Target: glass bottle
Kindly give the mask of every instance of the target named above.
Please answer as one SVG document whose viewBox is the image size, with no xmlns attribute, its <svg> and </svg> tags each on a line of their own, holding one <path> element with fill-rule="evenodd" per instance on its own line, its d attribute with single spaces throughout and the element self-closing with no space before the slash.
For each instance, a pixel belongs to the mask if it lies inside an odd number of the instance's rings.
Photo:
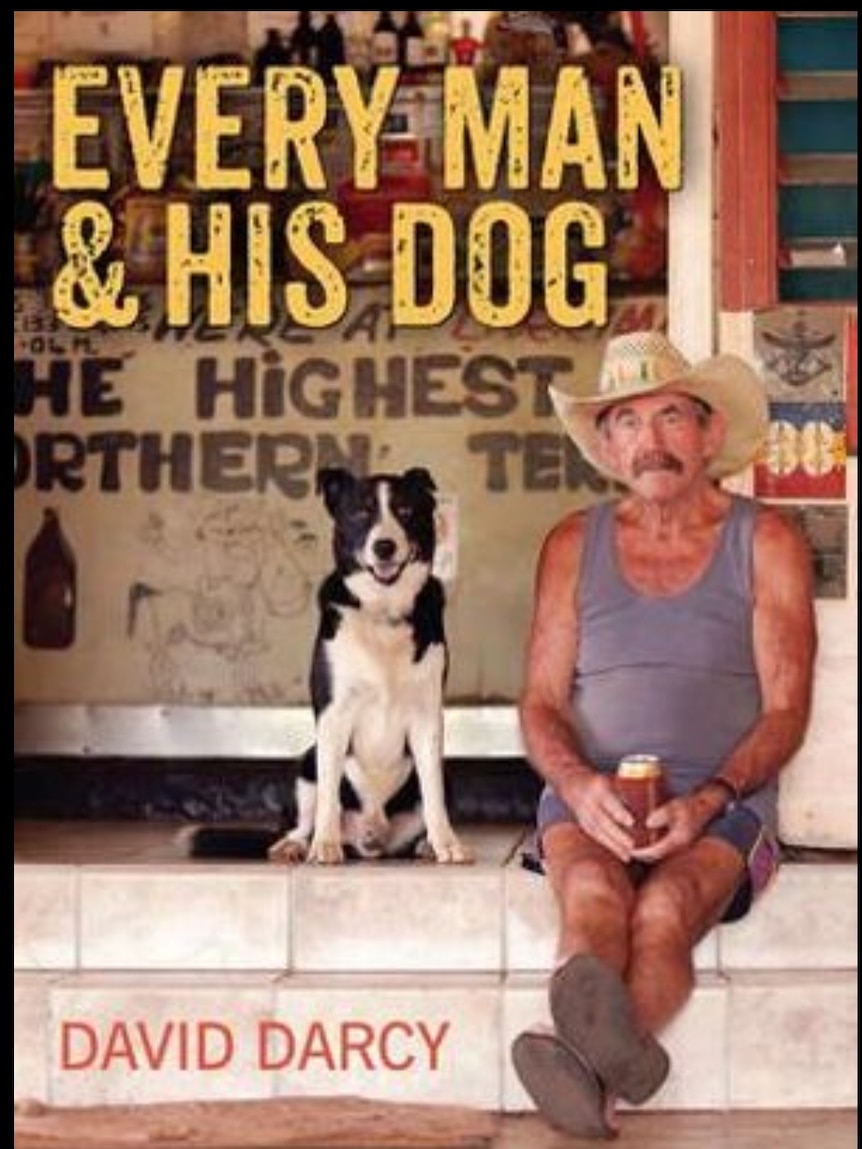
<svg viewBox="0 0 862 1149">
<path fill-rule="evenodd" d="M 75 642 L 77 595 L 77 579 L 76 560 L 72 549 L 61 528 L 58 512 L 53 508 L 46 508 L 43 513 L 43 521 L 26 554 L 24 577 L 23 634 L 25 645 L 37 649 L 66 649 Z"/>
<path fill-rule="evenodd" d="M 381 11 L 372 30 L 371 55 L 371 62 L 373 67 L 378 67 L 384 65 L 395 65 L 398 61 L 398 30 L 395 24 L 390 11 Z"/>
<path fill-rule="evenodd" d="M 419 20 L 419 13 L 415 11 L 408 11 L 404 22 L 398 30 L 398 62 L 399 66 L 412 72 L 416 72 L 424 67 L 425 61 L 425 51 L 424 32 Z"/>
<path fill-rule="evenodd" d="M 292 63 L 308 67 L 315 67 L 317 62 L 318 36 L 313 26 L 312 13 L 308 11 L 301 11 L 298 16 L 298 23 L 291 36 L 289 44 L 289 54 Z"/>
<path fill-rule="evenodd" d="M 264 44 L 255 52 L 253 64 L 253 81 L 256 86 L 262 86 L 267 67 L 284 66 L 290 63 L 290 49 L 284 44 L 279 28 L 267 28 Z"/>
<path fill-rule="evenodd" d="M 439 77 L 448 60 L 450 35 L 449 13 L 444 11 L 431 11 L 426 13 L 423 23 L 425 37 L 424 44 L 425 66 L 430 75 Z"/>
<path fill-rule="evenodd" d="M 317 35 L 318 61 L 318 69 L 321 76 L 327 85 L 332 83 L 334 67 L 345 64 L 346 58 L 345 37 L 337 21 L 336 12 L 327 12 L 324 22 Z"/>
</svg>

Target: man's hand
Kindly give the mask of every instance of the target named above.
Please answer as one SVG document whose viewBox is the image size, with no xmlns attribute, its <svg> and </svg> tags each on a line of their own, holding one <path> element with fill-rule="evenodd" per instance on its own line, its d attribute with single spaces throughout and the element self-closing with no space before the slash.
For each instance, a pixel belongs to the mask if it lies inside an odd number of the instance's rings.
<svg viewBox="0 0 862 1149">
<path fill-rule="evenodd" d="M 708 795 L 696 792 L 689 795 L 672 799 L 654 810 L 647 819 L 646 824 L 649 829 L 663 831 L 660 838 L 654 844 L 631 851 L 630 860 L 648 863 L 654 863 L 678 852 L 698 839 L 706 826 L 720 811 Z"/>
<path fill-rule="evenodd" d="M 628 863 L 634 857 L 632 836 L 627 829 L 634 824 L 633 816 L 614 790 L 611 776 L 595 773 L 573 776 L 558 792 L 562 800 L 575 816 L 581 829 L 592 838 L 606 848 L 624 863 Z"/>
</svg>

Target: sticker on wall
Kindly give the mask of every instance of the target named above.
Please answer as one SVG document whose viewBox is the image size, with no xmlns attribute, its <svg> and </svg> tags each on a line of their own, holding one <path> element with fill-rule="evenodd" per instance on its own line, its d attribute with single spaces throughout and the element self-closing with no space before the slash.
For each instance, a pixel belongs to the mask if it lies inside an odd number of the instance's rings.
<svg viewBox="0 0 862 1149">
<path fill-rule="evenodd" d="M 754 346 L 770 399 L 777 402 L 841 401 L 844 397 L 844 367 L 843 363 L 845 308 L 782 308 L 755 314 Z"/>
<path fill-rule="evenodd" d="M 766 444 L 755 465 L 755 495 L 768 498 L 843 498 L 846 490 L 846 449 L 843 405 L 838 403 L 771 403 L 769 432 Z"/>
<path fill-rule="evenodd" d="M 458 510 L 458 499 L 455 494 L 438 494 L 435 520 L 437 537 L 434 555 L 433 574 L 445 583 L 454 582 L 458 569 L 459 521 Z"/>
<path fill-rule="evenodd" d="M 791 519 L 805 535 L 812 551 L 814 569 L 815 597 L 823 599 L 838 599 L 847 597 L 848 589 L 847 571 L 848 567 L 848 510 L 846 506 L 793 505 L 781 505 L 781 514 Z"/>
</svg>

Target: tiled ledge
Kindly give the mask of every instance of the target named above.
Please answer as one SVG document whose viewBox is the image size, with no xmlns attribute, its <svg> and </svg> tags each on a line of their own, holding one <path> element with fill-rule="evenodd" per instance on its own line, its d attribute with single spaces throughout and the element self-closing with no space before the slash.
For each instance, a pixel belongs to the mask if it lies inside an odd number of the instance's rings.
<svg viewBox="0 0 862 1149">
<path fill-rule="evenodd" d="M 529 1107 L 508 1059 L 511 1040 L 522 1028 L 547 1019 L 545 977 L 531 974 L 379 974 L 91 973 L 60 975 L 22 973 L 16 976 L 15 1094 L 64 1105 L 273 1096 L 358 1095 L 393 1100 L 462 1104 L 515 1111 Z M 664 1036 L 674 1066 L 669 1081 L 649 1105 L 661 1109 L 851 1107 L 856 1099 L 856 974 L 798 972 L 701 974 L 692 999 Z M 142 1030 L 155 1050 L 164 1041 L 163 1062 L 147 1065 Z M 201 1064 L 200 1051 L 210 1058 L 209 1068 Z"/>
<path fill-rule="evenodd" d="M 518 852 L 522 828 L 467 828 L 463 835 L 478 857 L 473 867 L 449 867 L 411 863 L 359 864 L 338 869 L 182 861 L 170 828 L 156 827 L 103 830 L 91 824 L 84 830 L 24 834 L 15 871 L 15 967 L 32 970 L 114 969 L 336 972 L 368 971 L 543 972 L 553 961 L 556 912 L 547 881 L 521 868 Z M 695 951 L 699 971 L 856 969 L 856 864 L 843 862 L 786 863 L 772 888 L 745 921 L 713 931 Z"/>
<path fill-rule="evenodd" d="M 778 971 L 767 973 L 700 974 L 694 995 L 663 1036 L 674 1067 L 670 1079 L 649 1105 L 654 1108 L 679 1109 L 822 1107 L 853 1107 L 857 1098 L 857 978 L 855 972 Z M 548 1016 L 544 979 L 529 975 L 510 975 L 504 1005 L 504 1048 L 521 1028 Z M 503 1073 L 504 1108 L 515 1111 L 527 1107 L 527 1099 L 506 1058 Z"/>
</svg>

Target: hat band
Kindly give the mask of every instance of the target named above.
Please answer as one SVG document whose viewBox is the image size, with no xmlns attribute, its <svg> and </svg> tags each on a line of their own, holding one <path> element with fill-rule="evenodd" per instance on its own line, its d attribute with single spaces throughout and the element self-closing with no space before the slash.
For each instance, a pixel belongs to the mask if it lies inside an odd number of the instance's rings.
<svg viewBox="0 0 862 1149">
<path fill-rule="evenodd" d="M 665 360 L 652 357 L 643 357 L 632 361 L 620 361 L 608 367 L 603 381 L 602 392 L 607 393 L 636 384 L 657 385 L 689 369 L 686 363 L 669 363 Z"/>
</svg>

